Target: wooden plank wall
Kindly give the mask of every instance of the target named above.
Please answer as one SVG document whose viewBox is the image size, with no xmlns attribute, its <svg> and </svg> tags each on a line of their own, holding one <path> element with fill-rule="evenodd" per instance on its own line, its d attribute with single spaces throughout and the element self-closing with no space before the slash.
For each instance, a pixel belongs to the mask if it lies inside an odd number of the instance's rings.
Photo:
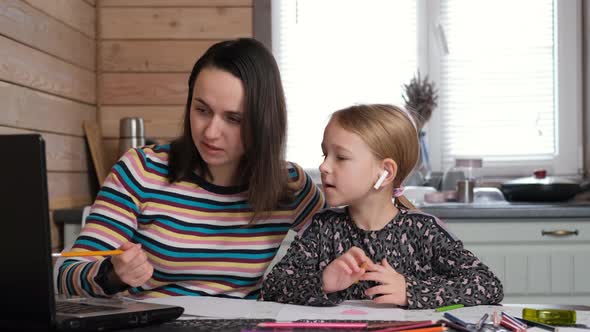
<svg viewBox="0 0 590 332">
<path fill-rule="evenodd" d="M 118 157 L 119 120 L 124 117 L 136 116 L 144 119 L 146 137 L 162 142 L 168 141 L 180 133 L 182 116 L 186 100 L 188 76 L 195 62 L 211 44 L 224 39 L 240 37 L 251 37 L 253 33 L 252 12 L 252 0 L 98 0 L 98 15 L 98 113 L 105 144 L 105 149 L 109 165 L 113 164 Z"/>
<path fill-rule="evenodd" d="M 96 31 L 95 26 L 96 10 L 94 1 L 88 0 L 0 0 L 0 134 L 39 132 L 46 139 L 50 210 L 88 205 L 92 201 L 88 165 L 89 156 L 85 143 L 82 126 L 84 120 L 96 120 Z M 52 247 L 59 250 L 63 244 L 62 231 L 52 223 Z"/>
</svg>

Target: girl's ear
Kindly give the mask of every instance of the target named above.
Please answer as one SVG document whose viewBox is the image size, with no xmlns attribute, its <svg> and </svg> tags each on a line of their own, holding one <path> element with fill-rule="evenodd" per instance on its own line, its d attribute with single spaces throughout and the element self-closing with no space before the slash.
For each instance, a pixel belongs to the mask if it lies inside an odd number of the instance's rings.
<svg viewBox="0 0 590 332">
<path fill-rule="evenodd" d="M 387 176 L 383 182 L 384 186 L 386 184 L 392 183 L 395 179 L 397 175 L 398 166 L 396 162 L 392 159 L 391 158 L 387 158 L 382 161 L 383 169 L 387 171 L 389 175 Z"/>
</svg>

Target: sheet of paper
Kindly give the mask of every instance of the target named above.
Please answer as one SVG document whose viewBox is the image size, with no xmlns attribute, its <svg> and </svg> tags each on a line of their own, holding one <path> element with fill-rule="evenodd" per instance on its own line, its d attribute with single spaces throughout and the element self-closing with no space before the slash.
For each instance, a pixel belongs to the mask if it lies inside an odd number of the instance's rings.
<svg viewBox="0 0 590 332">
<path fill-rule="evenodd" d="M 252 319 L 275 319 L 278 313 L 282 308 L 282 304 L 271 302 L 261 302 L 254 300 L 232 299 L 208 297 L 179 296 L 181 297 L 174 297 L 158 298 L 143 300 L 146 302 L 173 305 L 182 306 L 185 310 L 183 315 L 188 316 L 196 316 L 212 318 L 233 319 L 241 318 Z"/>
<path fill-rule="evenodd" d="M 405 315 L 406 310 L 401 309 L 387 305 L 381 305 L 375 304 L 369 301 L 347 301 L 337 306 L 329 307 L 315 307 L 292 305 L 285 305 L 280 311 L 277 316 L 277 321 L 314 320 L 406 320 Z"/>
<path fill-rule="evenodd" d="M 229 299 L 224 298 L 180 296 L 174 297 L 159 298 L 143 300 L 147 302 L 181 306 L 185 309 L 184 318 L 193 318 L 197 317 L 206 318 L 235 319 L 239 318 L 256 319 L 265 319 L 281 321 L 312 320 L 438 320 L 443 318 L 443 313 L 438 313 L 432 309 L 424 310 L 407 310 L 393 307 L 389 305 L 380 305 L 367 301 L 346 301 L 338 306 L 328 307 L 317 307 L 281 304 L 273 302 L 261 302 L 253 300 Z M 494 311 L 503 311 L 516 317 L 521 317 L 522 311 L 522 306 L 495 306 L 481 305 L 483 306 L 466 307 L 448 311 L 453 315 L 469 323 L 476 323 L 486 312 L 491 316 Z M 577 323 L 590 326 L 590 311 L 577 310 Z M 564 332 L 576 330 L 568 328 L 559 328 Z"/>
</svg>

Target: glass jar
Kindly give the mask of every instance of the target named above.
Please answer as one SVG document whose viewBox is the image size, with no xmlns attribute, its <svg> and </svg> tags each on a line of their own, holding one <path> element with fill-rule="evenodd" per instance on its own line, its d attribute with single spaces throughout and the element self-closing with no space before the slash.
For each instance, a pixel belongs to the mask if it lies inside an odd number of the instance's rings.
<svg viewBox="0 0 590 332">
<path fill-rule="evenodd" d="M 481 158 L 457 158 L 455 161 L 455 165 L 445 172 L 442 182 L 441 189 L 442 191 L 453 190 L 457 190 L 457 182 L 467 180 L 473 182 L 474 186 L 477 186 L 478 180 L 480 179 L 483 162 Z"/>
</svg>

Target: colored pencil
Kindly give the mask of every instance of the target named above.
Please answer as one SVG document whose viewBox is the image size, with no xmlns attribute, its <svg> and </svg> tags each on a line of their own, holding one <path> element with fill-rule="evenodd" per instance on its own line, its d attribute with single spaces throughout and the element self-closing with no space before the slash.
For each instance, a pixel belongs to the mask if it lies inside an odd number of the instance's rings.
<svg viewBox="0 0 590 332">
<path fill-rule="evenodd" d="M 70 252 L 52 253 L 52 257 L 74 257 L 95 256 L 105 256 L 118 255 L 123 253 L 125 251 L 121 250 L 117 249 L 118 250 L 96 251 L 88 251 L 74 252 Z"/>
<path fill-rule="evenodd" d="M 306 328 L 313 329 L 317 328 L 346 329 L 365 329 L 369 325 L 365 322 L 265 322 L 257 324 L 258 327 L 269 328 Z"/>
<path fill-rule="evenodd" d="M 445 320 L 441 320 L 438 322 L 444 325 L 442 326 L 447 326 L 451 328 L 456 331 L 463 332 L 472 332 L 472 330 L 471 330 L 466 327 L 450 321 Z"/>
<path fill-rule="evenodd" d="M 465 327 L 467 326 L 467 323 L 455 316 L 447 312 L 446 311 L 443 315 L 446 319 L 454 323 L 462 326 Z"/>
<path fill-rule="evenodd" d="M 447 311 L 464 307 L 464 305 L 462 304 L 452 304 L 454 305 L 450 305 L 441 307 L 435 309 L 436 312 L 443 312 Z"/>
<path fill-rule="evenodd" d="M 422 321 L 393 321 L 389 322 L 375 323 L 369 322 L 367 329 L 376 332 L 396 331 L 408 328 L 413 328 L 430 326 L 436 324 L 436 321 L 430 320 L 426 320 Z"/>
<path fill-rule="evenodd" d="M 501 312 L 502 317 L 501 320 L 500 325 L 501 325 L 513 331 L 518 332 L 525 332 L 528 326 L 515 319 L 511 316 L 505 312 Z"/>
<path fill-rule="evenodd" d="M 436 327 L 431 327 L 412 329 L 404 330 L 400 330 L 400 332 L 439 332 L 448 330 L 448 328 L 444 326 L 434 326 Z"/>
<path fill-rule="evenodd" d="M 516 317 L 512 317 L 514 318 L 522 323 L 526 324 L 528 326 L 537 327 L 546 330 L 555 332 L 558 331 L 558 328 L 554 326 L 545 324 L 538 322 L 528 320 Z"/>
<path fill-rule="evenodd" d="M 489 314 L 487 313 L 485 313 L 476 324 L 475 327 L 475 329 L 479 331 L 485 323 L 489 316 Z"/>
<path fill-rule="evenodd" d="M 403 324 L 404 322 L 381 323 L 373 324 L 369 324 L 367 329 L 376 332 L 389 332 L 404 331 L 410 329 L 415 329 L 419 328 L 430 327 L 437 324 L 435 321 L 419 321 L 408 324 Z M 376 331 L 375 328 L 380 328 Z"/>
</svg>

